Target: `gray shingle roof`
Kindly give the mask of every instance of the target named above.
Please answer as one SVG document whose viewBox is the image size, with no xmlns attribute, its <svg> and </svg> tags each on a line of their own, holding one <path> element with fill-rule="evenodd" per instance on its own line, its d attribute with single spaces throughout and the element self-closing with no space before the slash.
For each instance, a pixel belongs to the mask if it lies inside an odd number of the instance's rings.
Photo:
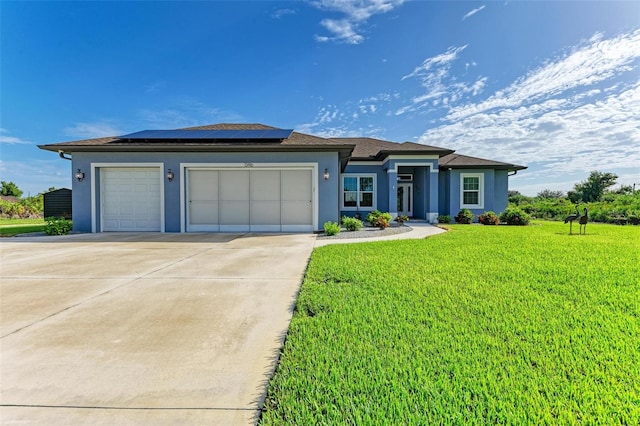
<svg viewBox="0 0 640 426">
<path fill-rule="evenodd" d="M 88 139 L 59 143 L 43 145 L 39 146 L 43 149 L 55 151 L 69 147 L 116 146 L 121 147 L 170 145 L 177 146 L 206 146 L 210 147 L 249 146 L 305 146 L 309 147 L 314 146 L 345 146 L 344 142 L 296 132 L 293 132 L 290 137 L 282 141 L 276 142 L 218 141 L 214 143 L 203 141 L 187 141 L 173 142 L 169 140 L 147 141 L 134 141 L 122 140 L 117 136 Z M 183 128 L 178 130 L 259 130 L 278 129 L 275 127 L 269 126 L 257 123 L 253 124 L 243 124 L 222 123 L 216 124 Z"/>
<path fill-rule="evenodd" d="M 347 144 L 354 144 L 355 148 L 353 152 L 352 158 L 361 160 L 378 160 L 392 154 L 413 154 L 438 155 L 439 157 L 453 152 L 453 150 L 432 146 L 408 142 L 399 143 L 364 137 L 356 137 L 354 138 L 331 138 L 335 141 L 340 141 Z"/>
<path fill-rule="evenodd" d="M 117 136 L 88 139 L 42 145 L 38 148 L 51 151 L 64 151 L 72 153 L 76 151 L 224 151 L 250 151 L 259 150 L 263 151 L 302 150 L 306 151 L 331 150 L 338 151 L 343 169 L 348 160 L 379 161 L 390 155 L 412 154 L 417 155 L 438 155 L 440 169 L 445 170 L 449 168 L 488 168 L 512 170 L 521 170 L 527 167 L 457 154 L 449 149 L 410 142 L 397 143 L 369 137 L 341 138 L 325 138 L 293 131 L 289 138 L 274 142 L 236 141 L 232 140 L 215 142 L 199 140 L 179 141 L 166 140 L 148 141 L 138 141 L 124 140 Z M 221 123 L 183 128 L 178 130 L 265 130 L 278 128 L 258 123 Z"/>
<path fill-rule="evenodd" d="M 509 170 L 520 170 L 525 169 L 528 167 L 518 165 L 475 157 L 467 156 L 455 153 L 452 153 L 440 158 L 439 167 L 441 170 L 454 169 L 485 168 Z"/>
</svg>

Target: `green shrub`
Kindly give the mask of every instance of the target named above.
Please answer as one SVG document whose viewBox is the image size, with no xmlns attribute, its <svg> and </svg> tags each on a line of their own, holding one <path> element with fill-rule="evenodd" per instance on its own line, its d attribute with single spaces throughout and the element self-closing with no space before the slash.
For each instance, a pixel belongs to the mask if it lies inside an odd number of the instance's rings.
<svg viewBox="0 0 640 426">
<path fill-rule="evenodd" d="M 328 221 L 324 223 L 324 230 L 325 234 L 329 236 L 336 235 L 340 233 L 341 229 L 339 224 L 335 222 Z"/>
<path fill-rule="evenodd" d="M 405 222 L 409 221 L 409 217 L 406 215 L 399 215 L 393 220 L 396 221 L 399 225 L 403 225 Z"/>
<path fill-rule="evenodd" d="M 451 223 L 451 216 L 449 215 L 438 215 L 437 219 L 438 223 L 442 224 L 446 224 Z"/>
<path fill-rule="evenodd" d="M 454 218 L 456 223 L 463 224 L 470 224 L 472 223 L 475 216 L 474 215 L 469 209 L 463 208 L 465 209 L 461 209 L 457 216 Z"/>
<path fill-rule="evenodd" d="M 51 235 L 65 235 L 69 233 L 73 228 L 72 221 L 62 218 L 46 218 L 45 221 L 46 222 L 44 230 L 46 234 Z"/>
<path fill-rule="evenodd" d="M 357 231 L 361 229 L 363 225 L 362 221 L 354 217 L 351 217 L 345 216 L 343 217 L 342 218 L 342 223 L 346 230 L 349 231 Z"/>
<path fill-rule="evenodd" d="M 508 207 L 505 211 L 501 213 L 499 218 L 501 222 L 505 223 L 508 225 L 518 225 L 522 226 L 524 225 L 528 225 L 530 221 L 530 216 L 525 212 L 519 208 L 515 207 Z"/>
<path fill-rule="evenodd" d="M 387 223 L 391 222 L 392 218 L 391 214 L 387 212 L 383 213 L 378 210 L 373 210 L 367 215 L 367 219 L 366 219 L 371 225 L 372 226 L 379 226 L 378 223 L 378 219 L 379 217 L 383 217 L 385 218 Z"/>
<path fill-rule="evenodd" d="M 479 222 L 484 225 L 498 225 L 500 222 L 500 220 L 496 214 L 492 211 L 488 211 L 481 214 L 478 218 Z"/>
</svg>

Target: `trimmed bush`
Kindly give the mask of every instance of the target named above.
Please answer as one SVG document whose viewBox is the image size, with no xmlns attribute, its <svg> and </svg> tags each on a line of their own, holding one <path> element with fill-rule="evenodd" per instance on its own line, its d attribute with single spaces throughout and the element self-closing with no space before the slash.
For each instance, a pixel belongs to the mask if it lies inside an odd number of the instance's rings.
<svg viewBox="0 0 640 426">
<path fill-rule="evenodd" d="M 500 221 L 499 217 L 492 211 L 488 211 L 477 217 L 479 221 L 479 222 L 484 225 L 497 225 L 501 222 Z"/>
<path fill-rule="evenodd" d="M 390 222 L 386 215 L 385 214 L 381 214 L 377 219 L 374 225 L 381 229 L 384 229 L 390 226 Z"/>
<path fill-rule="evenodd" d="M 475 216 L 469 209 L 463 208 L 465 209 L 461 209 L 457 216 L 454 218 L 456 223 L 463 224 L 470 224 L 472 223 Z"/>
<path fill-rule="evenodd" d="M 451 223 L 451 216 L 449 215 L 438 215 L 437 219 L 438 223 L 443 224 L 447 224 Z"/>
<path fill-rule="evenodd" d="M 66 235 L 73 229 L 72 221 L 62 218 L 45 218 L 45 226 L 44 230 L 47 235 Z"/>
<path fill-rule="evenodd" d="M 528 225 L 530 221 L 530 216 L 522 210 L 516 207 L 508 207 L 505 211 L 501 213 L 499 218 L 501 222 L 511 225 L 521 226 Z"/>
<path fill-rule="evenodd" d="M 340 233 L 341 229 L 339 223 L 329 221 L 324 223 L 324 230 L 325 234 L 329 236 L 336 235 Z"/>
<path fill-rule="evenodd" d="M 406 215 L 399 215 L 393 220 L 395 221 L 400 225 L 404 225 L 405 222 L 409 221 L 409 217 Z"/>
<path fill-rule="evenodd" d="M 362 221 L 354 217 L 343 216 L 341 221 L 343 225 L 347 231 L 357 231 L 361 229 L 363 225 Z"/>
<path fill-rule="evenodd" d="M 371 226 L 379 226 L 378 223 L 378 219 L 379 217 L 383 217 L 385 218 L 387 223 L 391 222 L 392 218 L 391 214 L 387 212 L 383 213 L 378 210 L 372 210 L 367 216 L 367 222 L 369 222 Z"/>
</svg>

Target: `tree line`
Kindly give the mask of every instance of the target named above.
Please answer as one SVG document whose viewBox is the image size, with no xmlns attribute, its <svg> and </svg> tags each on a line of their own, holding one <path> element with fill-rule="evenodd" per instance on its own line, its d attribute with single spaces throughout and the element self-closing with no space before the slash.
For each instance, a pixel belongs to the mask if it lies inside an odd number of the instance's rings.
<svg viewBox="0 0 640 426">
<path fill-rule="evenodd" d="M 509 191 L 509 203 L 519 207 L 535 218 L 551 220 L 562 220 L 568 214 L 574 211 L 577 204 L 588 209 L 590 220 L 601 222 L 625 224 L 627 223 L 636 224 L 640 223 L 640 191 L 636 191 L 633 185 L 622 185 L 614 189 L 618 176 L 614 174 L 597 171 L 592 171 L 587 179 L 574 185 L 573 189 L 567 192 L 546 189 L 540 192 L 534 197 L 527 197 L 516 191 Z"/>
</svg>

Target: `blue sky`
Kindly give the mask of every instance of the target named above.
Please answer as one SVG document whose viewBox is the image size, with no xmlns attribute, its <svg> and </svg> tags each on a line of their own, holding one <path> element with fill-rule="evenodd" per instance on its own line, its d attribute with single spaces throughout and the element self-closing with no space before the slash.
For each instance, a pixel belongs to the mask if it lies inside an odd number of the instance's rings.
<svg viewBox="0 0 640 426">
<path fill-rule="evenodd" d="M 50 187 L 71 187 L 71 164 L 50 152 L 39 150 L 35 145 L 95 137 L 119 135 L 145 129 L 167 129 L 222 122 L 262 123 L 323 136 L 368 136 L 397 141 L 412 141 L 454 149 L 460 153 L 529 166 L 510 180 L 510 188 L 531 196 L 543 189 L 568 190 L 594 170 L 618 173 L 619 183 L 640 185 L 640 8 L 636 2 L 560 2 L 516 1 L 454 2 L 389 0 L 319 1 L 284 2 L 266 1 L 238 2 L 0 2 L 0 179 L 14 182 L 31 196 Z"/>
</svg>

